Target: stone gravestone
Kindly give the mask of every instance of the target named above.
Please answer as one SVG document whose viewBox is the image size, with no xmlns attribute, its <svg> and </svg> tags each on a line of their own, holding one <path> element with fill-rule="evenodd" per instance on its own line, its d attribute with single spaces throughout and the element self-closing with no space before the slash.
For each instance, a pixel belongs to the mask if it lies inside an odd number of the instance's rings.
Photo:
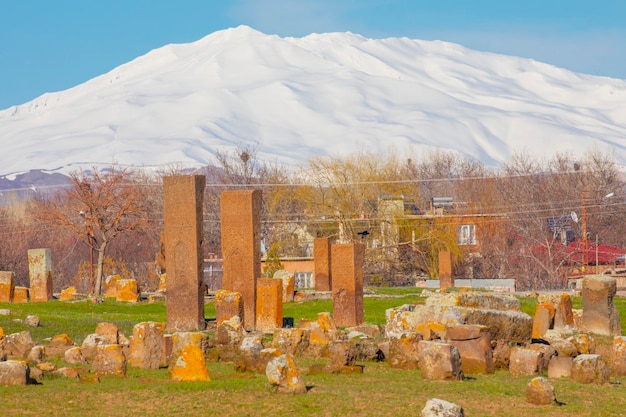
<svg viewBox="0 0 626 417">
<path fill-rule="evenodd" d="M 262 194 L 261 190 L 229 190 L 222 193 L 220 199 L 221 233 L 221 239 L 223 263 L 222 289 L 239 292 L 242 296 L 244 313 L 242 319 L 243 325 L 246 330 L 254 330 L 256 323 L 256 281 L 261 275 L 260 230 L 260 217 Z"/>
<path fill-rule="evenodd" d="M 257 284 L 256 319 L 256 330 L 265 331 L 273 331 L 274 329 L 282 327 L 283 312 L 282 305 L 282 279 L 276 278 L 258 278 Z"/>
<path fill-rule="evenodd" d="M 616 308 L 613 302 L 613 298 L 616 293 L 616 279 L 608 276 L 599 275 L 585 277 L 583 280 L 582 300 L 583 306 L 583 311 L 581 319 L 581 330 L 602 335 L 611 335 L 615 336 L 621 334 L 621 329 L 619 313 Z"/>
<path fill-rule="evenodd" d="M 11 271 L 0 271 L 0 302 L 13 302 L 15 287 L 15 273 Z"/>
<path fill-rule="evenodd" d="M 241 319 L 243 316 L 243 305 L 241 293 L 221 289 L 216 291 L 215 296 L 216 324 L 219 325 L 223 322 L 230 319 L 235 316 L 239 317 Z"/>
<path fill-rule="evenodd" d="M 440 288 L 445 289 L 454 287 L 454 279 L 452 273 L 452 256 L 450 251 L 440 251 L 438 255 L 439 261 L 439 274 Z"/>
<path fill-rule="evenodd" d="M 315 291 L 331 291 L 331 254 L 330 247 L 331 249 L 330 239 L 326 237 L 314 238 L 314 273 Z"/>
<path fill-rule="evenodd" d="M 359 243 L 353 244 L 335 244 L 331 245 L 332 284 L 333 316 L 336 326 L 354 326 L 362 324 L 364 316 L 363 301 L 363 269 L 365 246 Z"/>
<path fill-rule="evenodd" d="M 188 176 L 170 176 L 164 178 L 164 229 L 167 277 L 166 318 L 166 330 L 171 331 L 185 331 L 200 330 L 206 327 L 204 315 L 204 289 L 202 276 L 203 260 L 201 245 L 203 222 L 203 199 L 206 180 L 204 176 L 196 175 Z"/>
<path fill-rule="evenodd" d="M 50 301 L 53 297 L 52 270 L 51 250 L 47 248 L 43 249 L 29 249 L 28 252 L 29 274 L 30 282 L 30 300 L 34 302 Z"/>
</svg>

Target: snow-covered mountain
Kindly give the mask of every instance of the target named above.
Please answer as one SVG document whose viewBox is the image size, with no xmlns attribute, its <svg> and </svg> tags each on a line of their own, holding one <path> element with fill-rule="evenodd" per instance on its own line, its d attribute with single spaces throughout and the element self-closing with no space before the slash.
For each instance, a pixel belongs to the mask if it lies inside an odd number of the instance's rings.
<svg viewBox="0 0 626 417">
<path fill-rule="evenodd" d="M 619 163 L 626 164 L 626 81 L 580 74 L 528 59 L 475 51 L 451 43 L 400 38 L 369 39 L 350 33 L 313 34 L 302 38 L 280 38 L 244 26 L 216 32 L 192 43 L 166 45 L 74 88 L 44 95 L 32 101 L 0 111 L 0 178 L 38 169 L 50 172 L 65 172 L 82 167 L 117 164 L 147 167 L 166 165 L 198 166 L 212 163 L 216 148 L 225 151 L 238 145 L 257 144 L 259 158 L 295 165 L 314 155 L 342 155 L 358 149 L 384 152 L 390 149 L 415 154 L 436 148 L 459 151 L 494 167 L 519 150 L 543 156 L 570 150 L 576 156 L 592 149 L 613 152 Z"/>
</svg>

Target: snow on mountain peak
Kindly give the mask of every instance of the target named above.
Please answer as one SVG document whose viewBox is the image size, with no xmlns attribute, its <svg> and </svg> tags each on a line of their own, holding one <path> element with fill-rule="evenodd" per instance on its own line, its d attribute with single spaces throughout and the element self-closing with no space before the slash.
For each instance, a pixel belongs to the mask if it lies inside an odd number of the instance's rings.
<svg viewBox="0 0 626 417">
<path fill-rule="evenodd" d="M 291 164 L 301 163 L 313 155 L 345 155 L 358 147 L 373 151 L 398 150 L 416 154 L 435 148 L 456 151 L 495 167 L 520 149 L 545 155 L 566 151 L 579 155 L 593 148 L 612 152 L 620 164 L 626 164 L 626 81 L 579 74 L 532 60 L 471 50 L 452 43 L 401 38 L 369 39 L 350 33 L 313 34 L 300 38 L 269 36 L 244 25 L 213 33 L 192 43 L 165 45 L 93 79 L 65 91 L 45 94 L 30 102 L 0 111 L 0 135 L 3 139 L 0 176 L 37 169 L 64 172 L 86 166 L 118 164 L 147 167 L 176 163 L 195 166 L 211 164 L 216 150 L 227 150 L 238 145 L 257 144 L 260 158 Z"/>
</svg>

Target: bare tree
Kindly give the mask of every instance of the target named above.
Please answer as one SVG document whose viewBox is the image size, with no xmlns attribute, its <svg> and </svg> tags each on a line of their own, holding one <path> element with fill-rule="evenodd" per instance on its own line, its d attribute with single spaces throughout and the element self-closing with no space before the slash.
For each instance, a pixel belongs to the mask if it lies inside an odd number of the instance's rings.
<svg viewBox="0 0 626 417">
<path fill-rule="evenodd" d="M 79 171 L 69 174 L 69 186 L 54 195 L 51 200 L 39 199 L 38 218 L 51 225 L 68 227 L 92 249 L 97 252 L 97 269 L 90 292 L 98 296 L 101 292 L 104 260 L 110 243 L 121 234 L 135 232 L 146 222 L 143 204 L 144 200 L 139 189 L 133 181 L 133 171 L 112 167 L 101 171 L 95 168 L 90 172 Z"/>
</svg>

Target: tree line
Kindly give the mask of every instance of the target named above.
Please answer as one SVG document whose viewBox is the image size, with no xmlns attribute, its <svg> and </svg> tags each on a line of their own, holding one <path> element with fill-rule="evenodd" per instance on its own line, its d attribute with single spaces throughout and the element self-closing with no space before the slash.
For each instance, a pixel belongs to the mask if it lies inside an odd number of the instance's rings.
<svg viewBox="0 0 626 417">
<path fill-rule="evenodd" d="M 624 175 L 610 154 L 592 150 L 580 159 L 566 153 L 543 159 L 519 152 L 497 169 L 453 152 L 437 151 L 418 156 L 401 155 L 392 151 L 382 154 L 358 150 L 347 156 L 318 156 L 295 168 L 260 160 L 256 146 L 240 146 L 229 152 L 216 152 L 216 164 L 192 172 L 207 176 L 203 218 L 205 254 L 220 256 L 219 196 L 225 189 L 256 188 L 263 190 L 262 233 L 264 245 L 282 257 L 311 256 L 311 237 L 329 237 L 336 241 L 367 243 L 365 277 L 378 284 L 413 283 L 416 279 L 436 276 L 438 250 L 452 251 L 457 275 L 463 277 L 470 268 L 476 278 L 516 278 L 519 288 L 564 287 L 567 275 L 581 266 L 564 243 L 582 241 L 583 231 L 588 241 L 625 248 Z M 115 274 L 137 279 L 143 288 L 155 289 L 163 266 L 160 259 L 163 224 L 162 177 L 192 173 L 173 165 L 157 172 L 113 166 L 70 173 L 67 185 L 49 193 L 37 193 L 31 198 L 11 198 L 9 191 L 0 196 L 0 270 L 15 270 L 19 286 L 28 284 L 27 248 L 45 247 L 52 248 L 55 292 L 72 285 L 82 292 L 100 293 L 105 276 Z M 419 223 L 419 216 L 429 212 L 433 198 L 449 198 L 460 212 L 483 216 L 479 251 L 470 251 L 457 242 L 453 221 Z M 403 200 L 402 215 L 395 214 L 393 225 L 387 225 L 389 217 L 379 203 L 390 196 Z M 395 232 L 387 237 L 385 227 L 393 227 Z"/>
</svg>

